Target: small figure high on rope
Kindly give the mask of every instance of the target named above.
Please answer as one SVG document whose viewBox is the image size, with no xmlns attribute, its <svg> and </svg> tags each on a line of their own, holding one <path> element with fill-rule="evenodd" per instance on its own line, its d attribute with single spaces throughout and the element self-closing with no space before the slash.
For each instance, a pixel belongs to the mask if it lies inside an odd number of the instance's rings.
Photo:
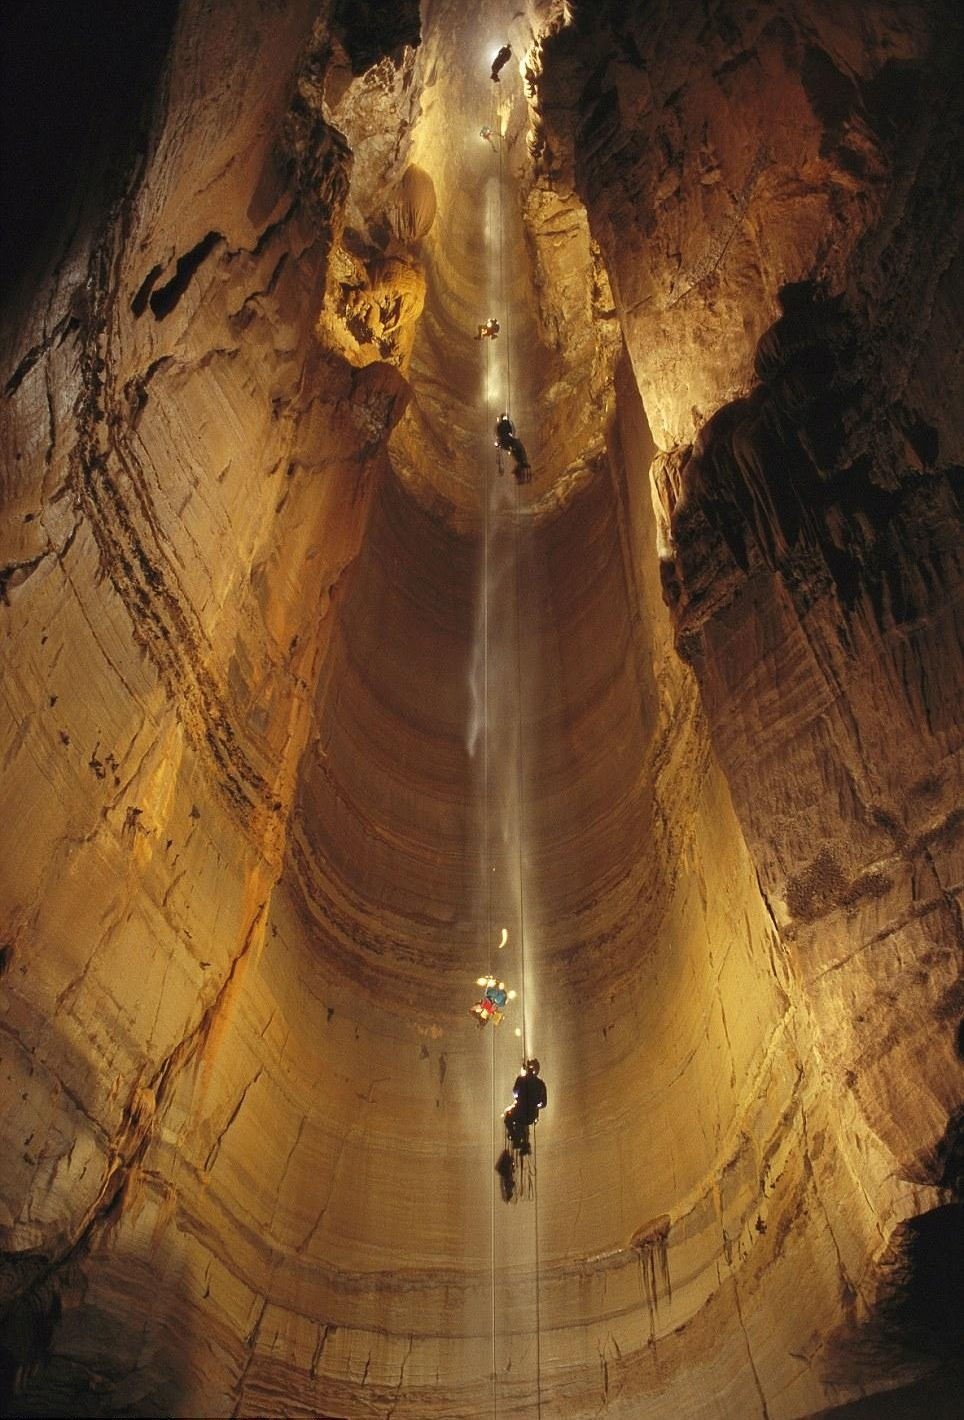
<svg viewBox="0 0 964 1420">
<path fill-rule="evenodd" d="M 493 151 L 497 151 L 494 140 L 494 131 L 488 124 L 481 126 L 480 133 L 480 137 L 487 142 Z"/>
<path fill-rule="evenodd" d="M 511 57 L 512 53 L 510 44 L 505 44 L 499 50 L 493 60 L 491 68 L 491 77 L 494 82 L 500 82 L 499 77 L 499 73 Z"/>
<path fill-rule="evenodd" d="M 507 412 L 503 412 L 495 424 L 495 446 L 512 454 L 514 462 L 513 472 L 518 484 L 528 484 L 532 478 L 531 467 L 523 444 L 516 434 L 515 427 Z"/>
<path fill-rule="evenodd" d="M 487 339 L 495 339 L 499 334 L 501 328 L 498 320 L 494 317 L 490 317 L 487 321 L 479 325 L 477 333 L 474 338 L 478 340 Z"/>
</svg>

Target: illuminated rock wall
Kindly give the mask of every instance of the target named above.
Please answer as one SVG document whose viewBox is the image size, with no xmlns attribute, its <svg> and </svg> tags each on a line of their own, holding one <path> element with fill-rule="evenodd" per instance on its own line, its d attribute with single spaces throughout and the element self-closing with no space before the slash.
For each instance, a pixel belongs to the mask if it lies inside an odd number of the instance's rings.
<svg viewBox="0 0 964 1420">
<path fill-rule="evenodd" d="M 495 96 L 486 74 L 494 45 L 507 35 L 500 5 L 181 5 L 142 144 L 118 134 L 52 249 L 39 244 L 4 331 L 3 1382 L 14 1414 L 808 1416 L 867 1392 L 912 1386 L 938 1404 L 951 1345 L 946 1315 L 921 1311 L 920 1252 L 944 1251 L 955 1215 L 961 957 L 952 17 L 939 6 L 533 5 L 510 18 L 514 56 Z M 537 1143 L 538 1202 L 504 1207 L 493 1192 L 521 1019 L 550 1086 Z M 496 923 L 507 922 L 512 984 L 526 987 L 500 1032 L 480 1035 L 467 1017 Z M 509 399 L 533 462 L 533 485 L 520 490 L 492 464 L 491 421 Z M 479 736 L 480 586 L 487 565 L 491 737 Z M 502 345 L 483 351 L 474 330 L 504 302 Z"/>
</svg>

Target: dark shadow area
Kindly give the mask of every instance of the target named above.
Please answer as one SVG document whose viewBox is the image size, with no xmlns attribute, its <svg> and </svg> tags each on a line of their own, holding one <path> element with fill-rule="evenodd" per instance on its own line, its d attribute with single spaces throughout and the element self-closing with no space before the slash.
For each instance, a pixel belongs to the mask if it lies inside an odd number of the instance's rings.
<svg viewBox="0 0 964 1420">
<path fill-rule="evenodd" d="M 816 514 L 830 499 L 829 485 L 844 444 L 844 417 L 854 400 L 853 335 L 838 302 L 825 300 L 810 282 L 781 287 L 779 298 L 782 314 L 760 339 L 754 361 L 758 383 L 748 396 L 723 406 L 702 428 L 684 473 L 688 496 L 681 500 L 673 526 L 678 542 L 687 543 L 689 515 L 698 509 L 713 530 L 722 535 L 737 566 L 745 573 L 758 557 L 768 569 L 785 568 L 801 539 L 816 540 L 822 528 Z M 838 577 L 838 588 L 846 605 L 854 592 L 846 577 Z"/>
<path fill-rule="evenodd" d="M 902 1339 L 904 1344 L 926 1355 L 933 1354 L 953 1362 L 964 1355 L 964 1204 L 953 1202 L 910 1219 L 897 1230 L 888 1261 L 892 1290 L 882 1305 L 884 1327 Z"/>
<path fill-rule="evenodd" d="M 834 594 L 845 627 L 865 616 L 882 629 L 915 624 L 927 616 L 930 581 L 920 571 L 933 557 L 936 583 L 955 578 L 956 547 L 944 529 L 957 528 L 954 466 L 941 467 L 939 434 L 917 412 L 895 400 L 881 401 L 874 333 L 838 297 L 829 298 L 813 283 L 801 282 L 783 286 L 778 293 L 782 314 L 760 338 L 755 357 L 756 384 L 748 395 L 725 404 L 705 423 L 680 466 L 681 491 L 671 516 L 676 565 L 662 568 L 664 594 L 677 625 L 677 650 L 687 661 L 699 656 L 701 607 L 708 594 L 719 595 L 721 566 L 737 586 L 743 577 L 776 572 L 804 616 L 816 598 Z"/>
<path fill-rule="evenodd" d="M 961 1397 L 964 1392 L 964 1370 L 959 1366 L 948 1366 L 935 1375 L 885 1393 L 880 1393 L 811 1415 L 808 1420 L 961 1420 Z"/>
<path fill-rule="evenodd" d="M 48 1351 L 56 1324 L 62 1315 L 60 1292 L 47 1278 L 47 1259 L 38 1253 L 16 1256 L 0 1254 L 0 1414 L 7 1416 L 19 1413 L 23 1399 L 21 1391 Z"/>
<path fill-rule="evenodd" d="M 111 198 L 118 193 L 135 154 L 143 150 L 154 92 L 178 12 L 178 0 L 99 0 L 96 5 L 80 6 L 57 0 L 5 0 L 0 10 L 0 136 L 0 182 L 4 196 L 0 246 L 0 299 L 6 302 L 28 270 L 41 263 L 78 217 L 75 208 L 79 194 Z"/>
<path fill-rule="evenodd" d="M 923 1370 L 929 1373 L 891 1391 L 821 1413 L 836 1416 L 926 1416 L 932 1419 L 961 1414 L 964 1344 L 964 1203 L 952 1202 L 907 1220 L 895 1230 L 881 1265 L 877 1302 L 869 1317 L 855 1329 L 839 1333 L 828 1350 L 827 1378 L 833 1383 L 855 1383 L 872 1392 L 879 1378 L 906 1376 Z"/>
<path fill-rule="evenodd" d="M 950 1115 L 943 1135 L 935 1147 L 933 1171 L 937 1187 L 949 1191 L 958 1204 L 964 1204 L 964 1104 Z"/>
<path fill-rule="evenodd" d="M 75 1256 L 54 1269 L 38 1254 L 4 1258 L 0 1264 L 0 1286 L 6 1294 L 14 1285 L 19 1295 L 0 1314 L 0 1416 L 12 1417 L 62 1417 L 66 1420 L 119 1416 L 162 1417 L 183 1414 L 187 1398 L 187 1375 L 193 1329 L 190 1308 L 178 1302 L 178 1286 L 155 1258 L 100 1255 L 96 1259 Z M 120 1298 L 127 1287 L 151 1301 L 146 1312 L 125 1310 Z M 113 1286 L 96 1293 L 90 1274 L 93 1265 L 114 1270 Z M 157 1295 L 163 1293 L 163 1307 L 158 1310 Z"/>
<path fill-rule="evenodd" d="M 149 296 L 149 305 L 156 319 L 162 320 L 173 311 L 196 273 L 207 257 L 223 239 L 220 233 L 213 231 L 207 233 L 203 239 L 177 260 L 174 274 L 168 282 Z"/>
<path fill-rule="evenodd" d="M 358 75 L 387 55 L 398 62 L 405 45 L 417 46 L 422 38 L 418 0 L 337 0 L 333 14 L 333 30 L 340 38 L 350 59 L 353 74 Z"/>
<path fill-rule="evenodd" d="M 154 1187 L 140 1168 L 152 1139 L 154 1092 L 134 1087 L 120 1115 L 118 1127 L 101 1156 L 101 1180 L 73 1199 L 76 1215 L 63 1207 L 56 1222 L 43 1231 L 31 1223 L 28 1205 L 5 1197 L 15 1225 L 0 1228 L 0 1417 L 48 1417 L 171 1416 L 185 1413 L 196 1337 L 201 1333 L 196 1301 L 183 1281 L 183 1254 L 177 1229 L 155 1231 L 148 1245 L 132 1243 L 131 1212 L 142 1203 L 139 1192 Z M 93 1062 L 69 1035 L 48 1028 L 46 1061 L 8 1039 L 4 1073 L 19 1091 L 24 1076 L 32 1076 L 39 1095 L 65 1096 L 77 1106 L 64 1110 L 47 1135 L 34 1137 L 32 1121 L 10 1131 L 3 1144 L 12 1153 L 23 1149 L 26 1161 L 55 1147 L 72 1152 L 83 1132 L 97 1127 L 81 1103 L 88 1097 Z M 39 1236 L 43 1244 L 27 1248 L 20 1239 Z M 14 1049 L 22 1051 L 21 1076 L 14 1066 Z"/>
</svg>

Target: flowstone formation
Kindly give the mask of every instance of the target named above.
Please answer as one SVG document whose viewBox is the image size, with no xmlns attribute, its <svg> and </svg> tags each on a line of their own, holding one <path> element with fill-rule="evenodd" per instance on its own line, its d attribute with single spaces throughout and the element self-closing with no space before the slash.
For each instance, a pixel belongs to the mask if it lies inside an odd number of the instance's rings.
<svg viewBox="0 0 964 1420">
<path fill-rule="evenodd" d="M 960 520 L 960 21 L 952 4 L 658 3 L 347 0 L 184 0 L 141 17 L 123 6 L 75 51 L 91 122 L 51 100 L 47 125 L 27 106 L 18 135 L 50 130 L 48 221 L 28 220 L 38 185 L 22 162 L 2 344 L 3 869 L 0 873 L 0 1387 L 11 1415 L 522 1417 L 910 1416 L 952 1414 L 959 1395 L 962 1063 Z M 525 1194 L 507 1209 L 499 1196 L 500 1115 L 519 1062 L 512 1017 L 478 1032 L 468 1013 L 494 919 L 527 951 L 517 1009 L 551 1089 Z M 16 37 L 25 81 L 75 42 L 72 17 L 45 12 Z M 498 473 L 491 425 L 509 406 L 533 465 L 528 486 Z M 505 42 L 513 51 L 494 86 L 489 64 Z M 490 315 L 502 324 L 497 342 L 473 338 Z"/>
</svg>

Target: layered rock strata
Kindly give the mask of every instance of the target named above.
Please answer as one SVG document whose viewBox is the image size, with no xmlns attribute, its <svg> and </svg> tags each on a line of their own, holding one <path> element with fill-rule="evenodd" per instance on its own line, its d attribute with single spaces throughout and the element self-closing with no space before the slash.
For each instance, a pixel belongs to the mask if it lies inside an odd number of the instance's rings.
<svg viewBox="0 0 964 1420">
<path fill-rule="evenodd" d="M 141 153 L 105 146 L 75 219 L 16 293 L 4 337 L 4 594 L 3 1157 L 4 1380 L 13 1414 L 391 1415 L 808 1416 L 884 1390 L 909 1414 L 952 1395 L 951 1253 L 960 1188 L 959 397 L 952 360 L 956 287 L 954 11 L 936 4 L 688 6 L 433 4 L 245 3 L 213 10 L 192 0 L 179 6 Z M 538 1131 L 536 1200 L 503 1209 L 491 1170 L 521 1046 L 542 1058 L 551 1106 Z M 500 1032 L 477 1033 L 466 1011 L 503 923 L 510 941 L 498 961 L 523 994 Z M 495 471 L 490 425 L 509 403 L 534 463 L 528 488 Z M 490 53 L 507 38 L 515 54 L 493 93 Z M 502 344 L 473 341 L 478 322 L 496 312 Z"/>
</svg>

